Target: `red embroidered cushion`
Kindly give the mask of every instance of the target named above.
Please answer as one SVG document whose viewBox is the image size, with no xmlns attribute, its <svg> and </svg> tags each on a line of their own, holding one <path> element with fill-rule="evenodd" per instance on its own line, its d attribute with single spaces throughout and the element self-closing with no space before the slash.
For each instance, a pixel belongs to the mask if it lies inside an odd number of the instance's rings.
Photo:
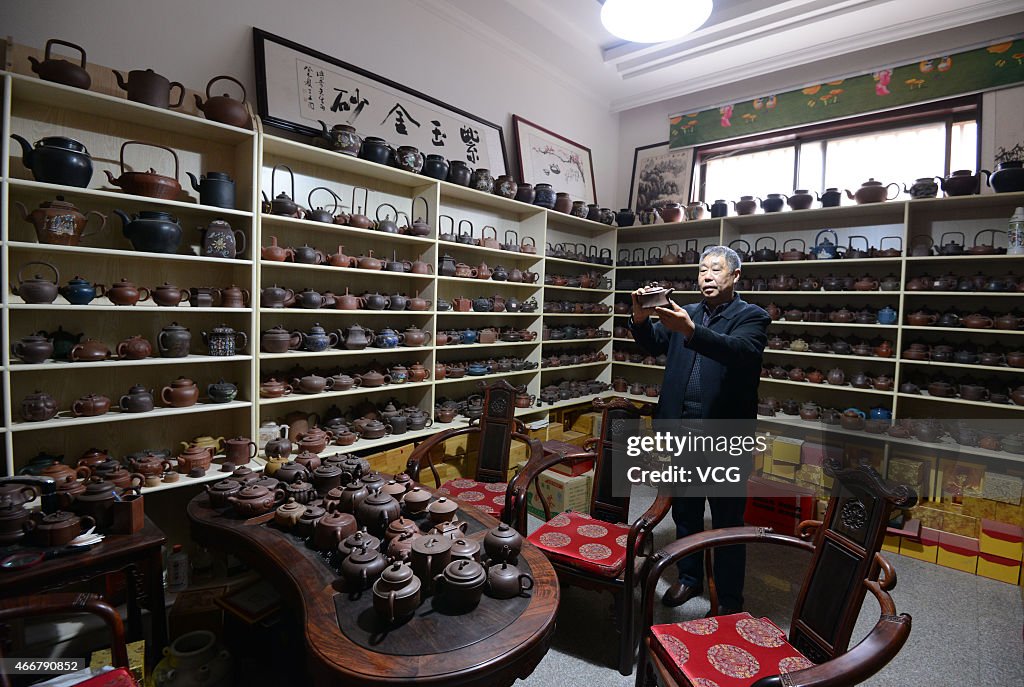
<svg viewBox="0 0 1024 687">
<path fill-rule="evenodd" d="M 462 503 L 475 506 L 496 518 L 500 519 L 504 509 L 507 483 L 503 482 L 487 483 L 478 482 L 471 479 L 460 478 L 444 482 L 437 493 L 453 497 Z"/>
<path fill-rule="evenodd" d="M 653 637 L 652 646 L 664 663 L 678 678 L 683 676 L 696 687 L 746 687 L 763 677 L 801 670 L 815 665 L 789 644 L 784 633 L 767 618 L 756 619 L 745 612 L 735 614 L 651 627 Z"/>
<path fill-rule="evenodd" d="M 571 511 L 567 511 L 556 516 L 528 536 L 529 541 L 544 551 L 551 559 L 575 566 L 605 577 L 616 577 L 625 569 L 626 549 L 629 527 L 623 524 L 614 524 L 595 519 L 587 515 Z"/>
</svg>

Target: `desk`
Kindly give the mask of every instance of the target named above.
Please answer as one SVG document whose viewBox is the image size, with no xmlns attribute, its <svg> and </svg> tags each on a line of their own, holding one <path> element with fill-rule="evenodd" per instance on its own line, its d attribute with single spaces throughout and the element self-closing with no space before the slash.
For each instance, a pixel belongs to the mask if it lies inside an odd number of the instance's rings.
<svg viewBox="0 0 1024 687">
<path fill-rule="evenodd" d="M 142 637 L 141 609 L 145 608 L 151 612 L 152 636 L 146 645 L 147 668 L 152 669 L 162 657 L 162 650 L 168 644 L 162 571 L 162 547 L 166 540 L 165 535 L 147 518 L 143 529 L 133 535 L 107 535 L 100 544 L 85 552 L 53 559 L 28 568 L 17 570 L 0 570 L 0 598 L 37 594 L 121 571 L 125 572 L 128 580 L 128 628 L 129 640 Z"/>
<path fill-rule="evenodd" d="M 520 556 L 529 567 L 536 583 L 522 613 L 503 629 L 461 648 L 429 654 L 411 655 L 386 654 L 368 649 L 349 639 L 340 628 L 336 603 L 336 573 L 316 551 L 302 544 L 296 537 L 270 524 L 259 524 L 260 518 L 246 521 L 228 510 L 213 510 L 205 493 L 192 499 L 187 510 L 195 540 L 239 556 L 273 582 L 288 605 L 301 610 L 308 665 L 315 685 L 375 686 L 404 684 L 443 685 L 447 687 L 503 687 L 529 676 L 547 651 L 553 634 L 560 589 L 553 569 L 539 550 L 526 542 Z M 471 522 L 469 538 L 480 538 L 499 522 L 477 509 L 460 505 L 459 518 Z M 454 616 L 449 620 L 456 628 L 460 619 Z"/>
</svg>

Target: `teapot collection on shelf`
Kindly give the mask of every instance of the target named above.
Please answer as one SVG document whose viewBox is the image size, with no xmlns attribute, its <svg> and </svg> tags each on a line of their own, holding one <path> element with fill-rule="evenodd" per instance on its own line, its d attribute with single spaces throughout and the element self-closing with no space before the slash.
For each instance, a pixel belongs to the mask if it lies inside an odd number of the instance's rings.
<svg viewBox="0 0 1024 687">
<path fill-rule="evenodd" d="M 613 266 L 611 248 L 601 248 L 595 244 L 566 242 L 552 244 L 547 242 L 545 250 L 545 257 L 569 260 L 605 266 Z"/>
<path fill-rule="evenodd" d="M 510 343 L 531 342 L 536 340 L 537 332 L 526 329 L 517 329 L 511 326 L 506 327 L 491 327 L 477 328 L 467 327 L 461 330 L 455 329 L 438 330 L 435 340 L 435 346 L 445 346 L 475 344 L 494 344 L 498 342 Z"/>
<path fill-rule="evenodd" d="M 411 325 L 400 331 L 384 326 L 374 330 L 362 327 L 357 323 L 329 332 L 318 323 L 314 323 L 307 331 L 290 330 L 280 325 L 265 330 L 261 333 L 260 344 L 261 350 L 268 353 L 286 353 L 294 351 L 319 352 L 333 348 L 340 350 L 360 350 L 370 347 L 385 349 L 392 349 L 400 347 L 418 347 L 428 345 L 432 337 L 430 332 Z"/>
<path fill-rule="evenodd" d="M 526 284 L 535 284 L 539 278 L 539 273 L 513 266 L 511 270 L 499 264 L 492 267 L 487 265 L 486 261 L 482 261 L 479 265 L 474 266 L 461 262 L 456 262 L 455 258 L 446 253 L 438 260 L 438 275 L 445 277 L 453 277 L 477 280 L 491 280 L 497 282 L 504 282 Z"/>
<path fill-rule="evenodd" d="M 518 231 L 511 229 L 505 230 L 503 236 L 499 239 L 497 228 L 491 225 L 486 225 L 481 228 L 480 237 L 475 236 L 475 229 L 471 219 L 460 219 L 457 225 L 454 217 L 442 214 L 439 218 L 438 238 L 442 241 L 503 251 L 531 256 L 536 255 L 536 240 L 530 236 L 524 236 L 521 240 Z"/>
<path fill-rule="evenodd" d="M 309 369 L 296 367 L 284 372 L 273 373 L 265 378 L 260 385 L 260 395 L 264 398 L 278 398 L 293 394 L 316 394 L 328 391 L 348 391 L 354 389 L 366 389 L 410 383 L 419 383 L 430 379 L 431 371 L 418 361 L 410 363 L 395 362 L 385 365 L 372 360 L 358 371 L 351 369 L 323 368 Z"/>
<path fill-rule="evenodd" d="M 262 288 L 260 296 L 260 308 L 291 308 L 312 310 L 319 309 L 347 310 L 404 311 L 423 312 L 431 309 L 432 301 L 421 296 L 418 290 L 412 297 L 402 292 L 397 292 L 390 295 L 367 291 L 360 295 L 351 294 L 347 286 L 343 294 L 336 294 L 331 291 L 320 292 L 308 287 L 298 291 L 275 284 Z"/>
</svg>

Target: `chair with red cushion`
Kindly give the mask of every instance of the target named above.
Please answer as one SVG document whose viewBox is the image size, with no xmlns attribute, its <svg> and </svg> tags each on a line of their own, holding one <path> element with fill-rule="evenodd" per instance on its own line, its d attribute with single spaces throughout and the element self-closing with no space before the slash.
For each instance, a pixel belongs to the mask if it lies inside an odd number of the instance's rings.
<svg viewBox="0 0 1024 687">
<path fill-rule="evenodd" d="M 463 503 L 477 507 L 500 520 L 504 520 L 505 504 L 511 445 L 513 440 L 525 442 L 529 447 L 528 461 L 541 456 L 540 444 L 525 434 L 525 426 L 514 417 L 517 388 L 501 379 L 483 388 L 484 399 L 482 416 L 465 427 L 451 429 L 439 432 L 417 446 L 407 462 L 406 472 L 416 481 L 420 481 L 420 473 L 425 461 L 441 494 L 447 494 Z M 449 480 L 442 484 L 431 456 L 431 450 L 448 439 L 465 434 L 478 435 L 479 441 L 476 471 L 472 478 Z"/>
<path fill-rule="evenodd" d="M 671 497 L 658 497 L 643 515 L 629 525 L 629 497 L 613 496 L 611 458 L 613 434 L 621 421 L 636 421 L 653 410 L 648 404 L 639 410 L 631 401 L 616 398 L 609 400 L 596 399 L 593 406 L 602 412 L 601 437 L 588 440 L 584 446 L 594 460 L 594 473 L 589 515 L 568 511 L 552 517 L 547 503 L 542 500 L 546 522 L 532 533 L 527 534 L 526 491 L 540 473 L 556 464 L 579 459 L 561 451 L 531 462 L 509 483 L 509 522 L 549 557 L 562 585 L 611 592 L 615 601 L 616 626 L 620 634 L 617 667 L 624 676 L 632 672 L 635 653 L 635 633 L 634 590 L 638 580 L 639 564 L 653 547 L 651 533 L 655 525 L 663 519 L 671 507 Z"/>
<path fill-rule="evenodd" d="M 136 683 L 128 670 L 129 665 L 123 621 L 117 611 L 95 594 L 58 592 L 9 598 L 0 600 L 0 626 L 16 619 L 43 616 L 54 616 L 81 613 L 91 613 L 100 617 L 107 625 L 112 635 L 111 648 L 111 657 L 116 670 L 89 678 L 76 684 L 94 687 L 136 687 Z M 10 687 L 9 675 L 0 670 L 0 687 Z M 0 659 L 4 658 L 0 650 Z"/>
<path fill-rule="evenodd" d="M 914 491 L 904 485 L 889 485 L 868 465 L 845 469 L 835 462 L 826 462 L 825 471 L 836 479 L 824 520 L 800 523 L 801 538 L 780 534 L 761 527 L 739 527 L 705 531 L 676 541 L 649 557 L 642 584 L 642 634 L 636 686 L 656 685 L 787 687 L 800 685 L 820 687 L 858 684 L 883 668 L 905 644 L 911 629 L 911 617 L 906 614 L 897 615 L 894 602 L 888 592 L 896 586 L 895 570 L 879 553 L 892 508 L 911 508 L 917 500 Z M 769 620 L 741 613 L 662 625 L 652 625 L 658 579 L 682 557 L 719 546 L 748 543 L 780 544 L 812 552 L 812 559 L 797 600 L 788 637 Z M 847 648 L 866 592 L 871 591 L 882 609 L 879 620 L 865 639 L 851 649 Z M 712 583 L 712 612 L 717 613 L 717 600 Z"/>
</svg>

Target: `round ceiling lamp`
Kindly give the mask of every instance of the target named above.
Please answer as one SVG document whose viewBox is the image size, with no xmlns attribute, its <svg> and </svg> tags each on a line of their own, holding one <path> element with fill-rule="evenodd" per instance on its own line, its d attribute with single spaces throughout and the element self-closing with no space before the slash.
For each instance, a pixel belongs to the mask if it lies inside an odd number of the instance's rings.
<svg viewBox="0 0 1024 687">
<path fill-rule="evenodd" d="M 605 0 L 601 10 L 601 21 L 605 28 L 614 35 L 625 40 L 638 43 L 656 43 L 676 39 L 693 32 L 705 23 L 711 14 L 713 6 L 712 0 Z"/>
</svg>

